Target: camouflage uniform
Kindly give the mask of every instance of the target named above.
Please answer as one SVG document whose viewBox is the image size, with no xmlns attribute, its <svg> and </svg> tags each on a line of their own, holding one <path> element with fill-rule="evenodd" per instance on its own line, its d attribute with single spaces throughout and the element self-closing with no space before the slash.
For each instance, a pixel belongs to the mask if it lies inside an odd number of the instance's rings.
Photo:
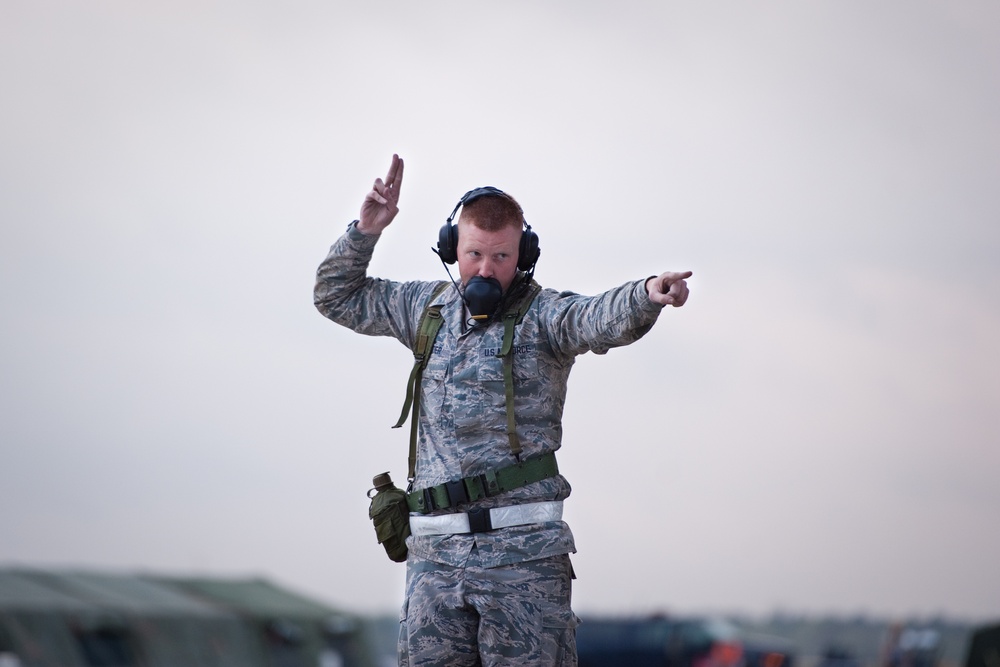
<svg viewBox="0 0 1000 667">
<path fill-rule="evenodd" d="M 504 328 L 498 321 L 477 329 L 466 327 L 463 303 L 454 289 L 446 289 L 432 303 L 442 304 L 443 323 L 424 374 L 420 400 L 419 433 L 415 488 L 423 488 L 508 466 L 514 462 L 506 434 L 506 407 L 502 360 L 498 357 Z M 538 294 L 515 333 L 513 366 L 517 431 L 526 457 L 559 449 L 562 435 L 561 423 L 568 377 L 576 356 L 589 351 L 601 354 L 639 339 L 651 328 L 663 307 L 649 300 L 642 279 L 591 297 L 545 289 Z M 401 647 L 401 664 L 480 664 L 478 660 L 446 662 L 435 650 L 416 656 L 414 647 L 451 646 L 428 639 L 428 635 L 448 636 L 445 620 L 430 616 L 424 606 L 415 616 L 414 602 L 428 600 L 426 578 L 440 578 L 448 571 L 463 581 L 472 568 L 489 580 L 489 570 L 505 566 L 515 575 L 509 585 L 516 589 L 520 577 L 537 579 L 538 571 L 550 567 L 556 582 L 571 572 L 566 555 L 575 551 L 572 533 L 563 521 L 499 529 L 487 533 L 409 537 L 406 619 L 418 618 L 419 628 L 411 621 L 403 624 L 403 640 L 409 635 L 409 651 Z M 422 314 L 441 282 L 395 282 L 367 276 L 367 268 L 378 237 L 364 235 L 352 224 L 319 267 L 314 295 L 315 306 L 330 319 L 364 335 L 392 336 L 412 350 Z M 528 502 L 563 500 L 571 493 L 570 484 L 560 475 L 458 508 L 493 507 Z M 526 662 L 519 658 L 512 664 L 575 664 L 574 618 L 569 608 L 569 586 L 567 580 L 562 606 L 546 616 L 564 627 L 569 645 L 563 662 Z M 524 582 L 520 596 L 538 594 L 534 584 Z M 539 625 L 531 621 L 517 624 L 519 630 Z M 406 376 L 401 368 L 400 388 Z M 480 632 L 480 644 L 489 639 Z M 425 622 L 442 626 L 427 628 Z"/>
</svg>

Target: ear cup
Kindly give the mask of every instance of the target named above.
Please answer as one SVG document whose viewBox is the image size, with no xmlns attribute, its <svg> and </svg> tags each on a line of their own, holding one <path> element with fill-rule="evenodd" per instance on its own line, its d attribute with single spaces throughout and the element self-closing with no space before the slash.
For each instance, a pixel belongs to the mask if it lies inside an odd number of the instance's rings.
<svg viewBox="0 0 1000 667">
<path fill-rule="evenodd" d="M 439 233 L 438 248 L 438 253 L 442 261 L 448 264 L 454 264 L 457 260 L 457 244 L 458 230 L 457 225 L 452 224 L 450 218 L 440 229 Z"/>
<path fill-rule="evenodd" d="M 519 248 L 518 262 L 517 266 L 519 270 L 526 272 L 532 269 L 539 257 L 540 253 L 539 242 L 537 234 L 533 232 L 530 225 L 526 225 L 526 227 L 522 233 Z"/>
</svg>

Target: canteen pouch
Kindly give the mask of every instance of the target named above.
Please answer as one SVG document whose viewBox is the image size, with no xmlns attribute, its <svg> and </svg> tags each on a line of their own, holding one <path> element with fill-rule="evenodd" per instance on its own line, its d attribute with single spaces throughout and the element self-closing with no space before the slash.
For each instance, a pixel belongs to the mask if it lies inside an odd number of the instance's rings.
<svg viewBox="0 0 1000 667">
<path fill-rule="evenodd" d="M 409 518 L 409 511 L 405 492 L 394 485 L 389 478 L 388 472 L 374 478 L 375 488 L 369 491 L 370 502 L 369 516 L 373 523 L 378 543 L 382 544 L 389 558 L 395 562 L 405 562 L 407 557 L 406 538 L 410 535 Z"/>
</svg>

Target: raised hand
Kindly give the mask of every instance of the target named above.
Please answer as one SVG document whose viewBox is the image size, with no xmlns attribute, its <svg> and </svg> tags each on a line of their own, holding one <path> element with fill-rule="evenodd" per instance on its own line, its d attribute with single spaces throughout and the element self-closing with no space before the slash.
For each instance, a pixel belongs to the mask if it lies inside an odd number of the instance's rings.
<svg viewBox="0 0 1000 667">
<path fill-rule="evenodd" d="M 362 205 L 359 220 L 357 226 L 358 230 L 365 234 L 374 235 L 380 234 L 393 220 L 398 212 L 398 203 L 404 168 L 403 160 L 394 153 L 389 170 L 384 181 L 380 178 L 376 179 L 372 189 L 366 196 Z"/>
</svg>

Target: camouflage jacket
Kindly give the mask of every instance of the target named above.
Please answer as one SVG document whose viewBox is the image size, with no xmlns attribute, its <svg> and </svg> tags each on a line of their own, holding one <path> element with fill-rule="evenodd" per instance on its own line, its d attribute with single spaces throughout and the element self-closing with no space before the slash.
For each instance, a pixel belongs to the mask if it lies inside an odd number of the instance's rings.
<svg viewBox="0 0 1000 667">
<path fill-rule="evenodd" d="M 503 339 L 502 322 L 474 328 L 465 326 L 463 302 L 454 288 L 448 288 L 432 301 L 442 305 L 443 323 L 424 374 L 421 388 L 417 464 L 414 488 L 423 488 L 514 464 L 506 434 L 506 407 L 502 360 L 497 356 Z M 651 329 L 663 307 L 649 300 L 642 279 L 592 297 L 545 289 L 538 294 L 515 333 L 513 366 L 517 431 L 526 457 L 561 448 L 561 423 L 569 373 L 577 355 L 590 351 L 600 354 L 635 341 Z M 422 314 L 442 282 L 396 282 L 367 276 L 367 267 L 379 237 L 362 235 L 353 224 L 333 246 L 318 270 L 313 302 L 325 317 L 365 335 L 392 336 L 412 350 Z M 474 544 L 488 567 L 575 552 L 572 533 L 564 521 L 467 535 L 409 537 L 410 554 L 454 567 L 463 565 Z M 473 503 L 469 507 L 489 507 L 567 498 L 571 491 L 569 483 L 560 475 Z M 399 368 L 400 396 L 409 370 Z M 406 445 L 404 437 L 400 455 L 405 458 Z"/>
</svg>

